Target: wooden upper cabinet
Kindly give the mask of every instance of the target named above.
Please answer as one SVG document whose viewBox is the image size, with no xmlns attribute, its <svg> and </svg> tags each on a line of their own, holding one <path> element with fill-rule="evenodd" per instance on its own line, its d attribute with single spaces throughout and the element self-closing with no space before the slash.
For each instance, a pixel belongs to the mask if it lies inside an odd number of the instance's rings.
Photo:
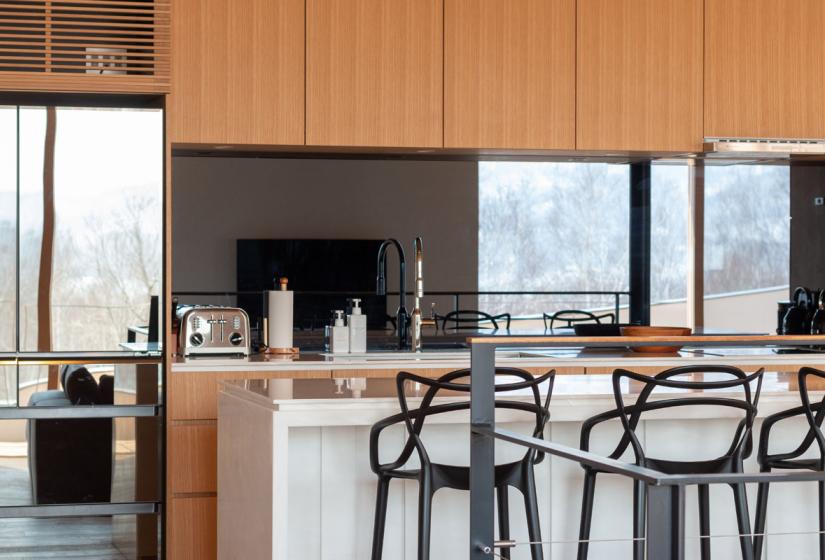
<svg viewBox="0 0 825 560">
<path fill-rule="evenodd" d="M 575 148 L 575 0 L 445 0 L 445 88 L 444 98 L 445 114 L 444 145 L 456 148 L 571 149 Z"/>
<path fill-rule="evenodd" d="M 442 147 L 443 9 L 441 0 L 306 0 L 307 36 L 306 108 L 307 114 L 306 141 L 309 146 Z"/>
<path fill-rule="evenodd" d="M 702 104 L 703 0 L 578 0 L 577 94 L 577 148 L 584 150 L 700 151 L 702 142 Z"/>
<path fill-rule="evenodd" d="M 791 2 L 772 0 L 706 0 L 705 70 L 705 136 L 744 138 L 825 138 L 825 5 L 824 0 L 795 0 Z"/>
<path fill-rule="evenodd" d="M 177 143 L 302 145 L 304 141 L 304 0 L 173 0 L 173 47 L 172 94 L 168 102 L 170 139 Z"/>
</svg>

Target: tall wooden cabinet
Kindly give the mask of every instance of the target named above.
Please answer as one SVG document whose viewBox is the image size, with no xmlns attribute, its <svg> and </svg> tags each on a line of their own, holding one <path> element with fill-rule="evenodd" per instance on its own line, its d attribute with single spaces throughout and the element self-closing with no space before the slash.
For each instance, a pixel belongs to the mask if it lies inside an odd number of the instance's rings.
<svg viewBox="0 0 825 560">
<path fill-rule="evenodd" d="M 176 143 L 300 145 L 304 143 L 304 0 L 173 0 L 173 82 L 168 111 L 170 140 Z"/>
<path fill-rule="evenodd" d="M 458 148 L 570 149 L 575 148 L 575 0 L 511 0 L 505 1 L 445 0 L 445 88 L 444 93 L 445 147 Z"/>
<path fill-rule="evenodd" d="M 583 150 L 693 151 L 702 148 L 702 104 L 703 0 L 578 0 L 576 115 L 577 148 Z"/>
<path fill-rule="evenodd" d="M 306 111 L 306 140 L 308 145 L 323 146 L 409 147 L 442 147 L 442 57 L 443 9 L 441 0 L 306 0 L 307 36 Z"/>
<path fill-rule="evenodd" d="M 770 0 L 706 0 L 704 134 L 712 137 L 825 138 L 825 3 L 821 0 L 796 0 L 789 2 Z"/>
</svg>

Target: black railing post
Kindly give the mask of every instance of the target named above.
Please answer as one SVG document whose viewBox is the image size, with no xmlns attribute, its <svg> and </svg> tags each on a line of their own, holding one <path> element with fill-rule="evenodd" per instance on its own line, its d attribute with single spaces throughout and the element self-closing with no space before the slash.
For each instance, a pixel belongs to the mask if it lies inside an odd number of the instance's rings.
<svg viewBox="0 0 825 560">
<path fill-rule="evenodd" d="M 684 499 L 685 489 L 684 485 L 662 486 L 652 486 L 647 487 L 647 513 L 648 525 L 646 533 L 647 556 L 648 560 L 684 560 L 685 543 L 684 539 L 685 509 Z"/>
<path fill-rule="evenodd" d="M 650 325 L 650 310 L 651 238 L 651 162 L 631 163 L 630 168 L 629 265 L 630 273 L 629 283 L 630 289 L 629 322 L 635 324 Z"/>
<path fill-rule="evenodd" d="M 490 552 L 494 544 L 494 482 L 495 441 L 492 436 L 471 431 L 470 492 L 470 560 L 486 560 L 493 557 Z M 495 428 L 495 347 L 490 344 L 471 344 L 471 428 L 486 428 L 491 430 Z"/>
</svg>

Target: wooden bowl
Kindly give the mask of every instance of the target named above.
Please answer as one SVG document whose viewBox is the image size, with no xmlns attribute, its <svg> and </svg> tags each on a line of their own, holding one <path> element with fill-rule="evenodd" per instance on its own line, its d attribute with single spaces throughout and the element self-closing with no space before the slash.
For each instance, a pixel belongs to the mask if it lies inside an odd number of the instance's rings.
<svg viewBox="0 0 825 560">
<path fill-rule="evenodd" d="M 693 333 L 690 328 L 680 327 L 644 326 L 623 326 L 621 329 L 622 336 L 635 337 L 676 337 L 689 336 Z M 643 353 L 674 354 L 680 350 L 683 346 L 667 346 L 645 345 L 643 346 L 632 346 L 628 347 L 634 352 Z"/>
</svg>

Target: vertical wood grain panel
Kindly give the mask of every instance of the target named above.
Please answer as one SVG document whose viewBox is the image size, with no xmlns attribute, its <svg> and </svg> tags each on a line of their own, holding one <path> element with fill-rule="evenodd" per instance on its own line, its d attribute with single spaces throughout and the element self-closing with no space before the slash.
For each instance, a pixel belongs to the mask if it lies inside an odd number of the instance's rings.
<svg viewBox="0 0 825 560">
<path fill-rule="evenodd" d="M 304 0 L 174 0 L 172 91 L 169 108 L 171 142 L 225 144 L 270 144 L 301 145 L 304 139 Z"/>
<path fill-rule="evenodd" d="M 176 498 L 169 501 L 169 506 L 167 522 L 167 556 L 169 560 L 214 560 L 217 556 L 217 506 L 215 497 L 194 497 L 192 498 Z"/>
<path fill-rule="evenodd" d="M 585 150 L 625 150 L 692 151 L 701 149 L 702 140 L 703 28 L 703 0 L 578 0 L 577 65 L 577 148 Z"/>
<path fill-rule="evenodd" d="M 416 147 L 440 147 L 442 143 L 442 0 L 307 0 L 307 27 L 306 140 L 308 145 Z"/>
<path fill-rule="evenodd" d="M 217 492 L 217 427 L 216 422 L 209 423 L 197 424 L 173 424 L 169 427 L 167 447 L 168 451 L 168 467 L 169 493 L 173 495 L 180 493 L 194 493 Z"/>
<path fill-rule="evenodd" d="M 533 149 L 573 149 L 575 145 L 575 0 L 445 0 L 445 147 Z"/>
<path fill-rule="evenodd" d="M 825 3 L 821 0 L 796 0 L 792 2 L 780 2 L 773 0 L 706 0 L 705 85 L 704 134 L 711 137 L 825 138 Z"/>
</svg>

